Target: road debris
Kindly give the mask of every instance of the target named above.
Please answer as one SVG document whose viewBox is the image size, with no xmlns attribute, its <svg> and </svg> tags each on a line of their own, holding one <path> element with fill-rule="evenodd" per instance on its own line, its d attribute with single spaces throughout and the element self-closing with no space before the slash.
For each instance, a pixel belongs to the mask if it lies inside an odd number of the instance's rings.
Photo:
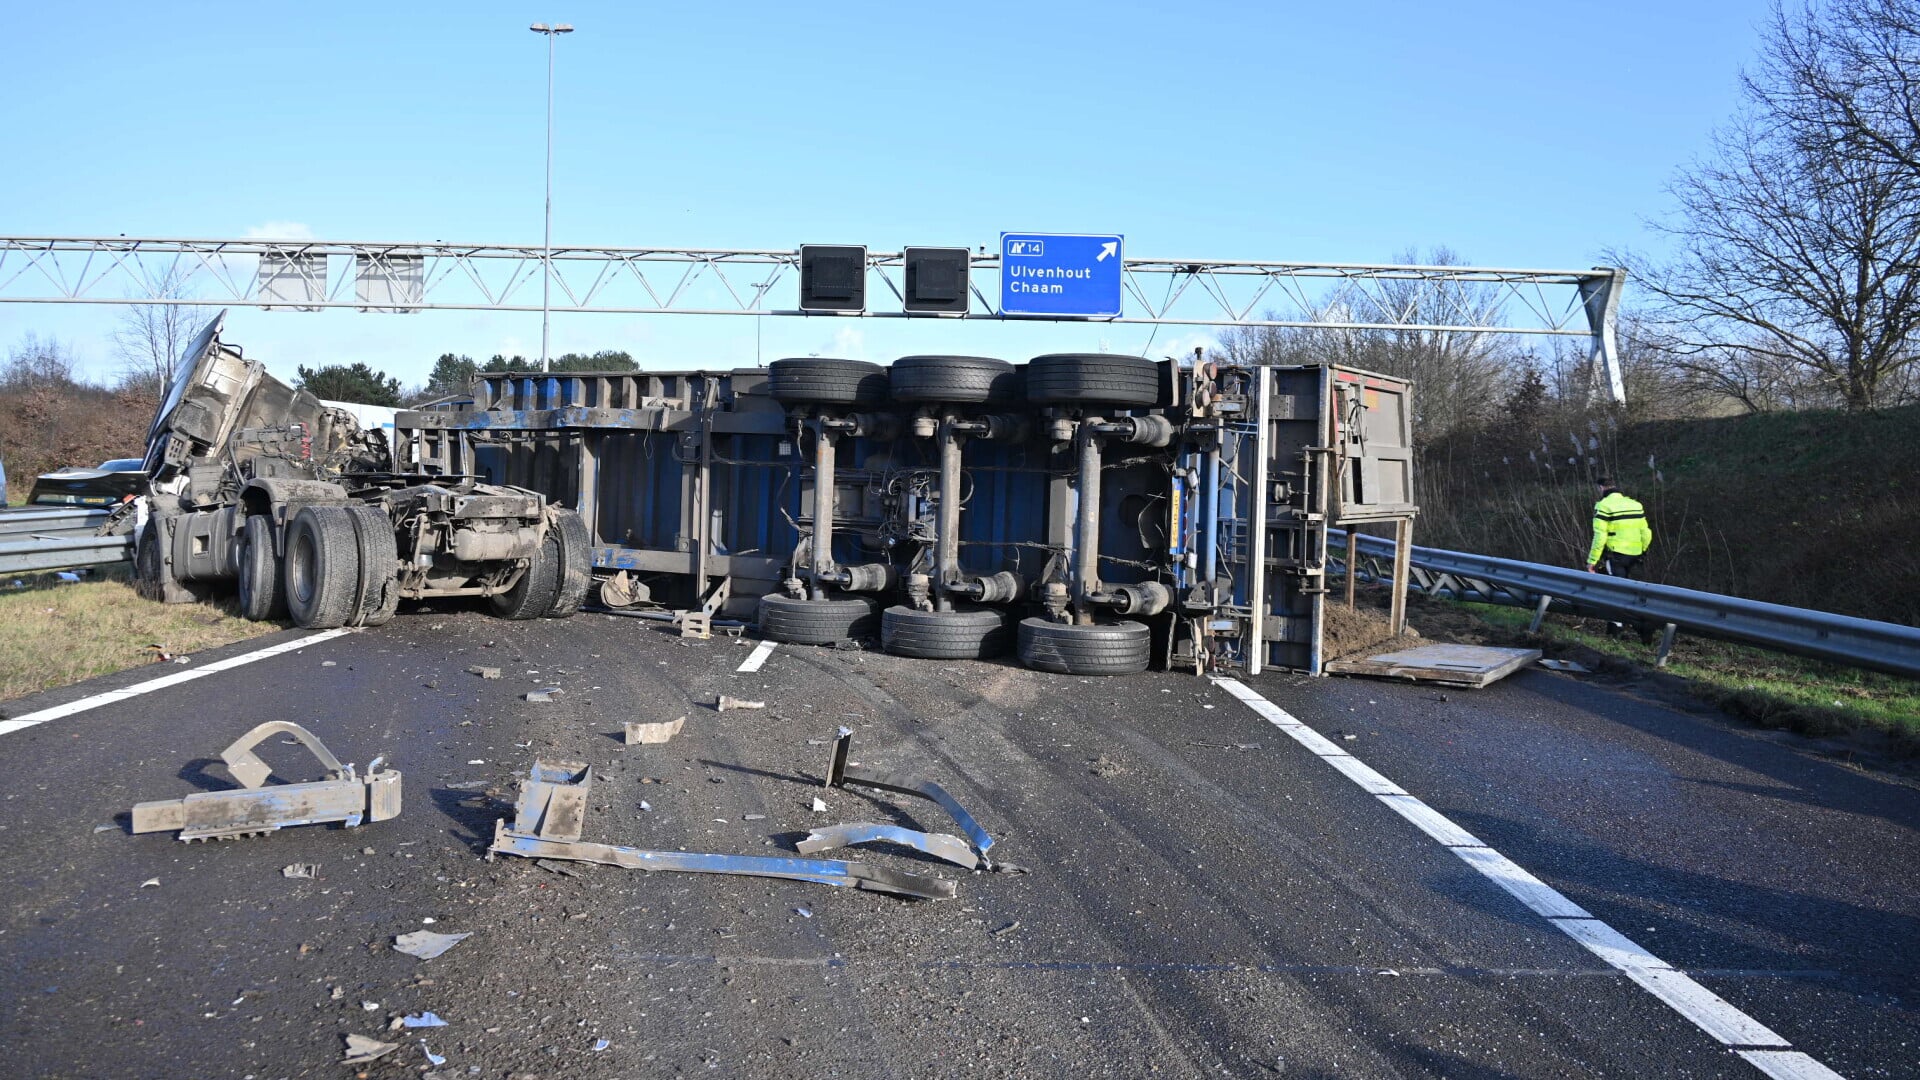
<svg viewBox="0 0 1920 1080">
<path fill-rule="evenodd" d="M 155 877 L 142 882 L 139 888 L 154 887 L 158 887 L 161 883 L 159 878 Z"/>
<path fill-rule="evenodd" d="M 664 722 L 639 722 L 629 721 L 624 724 L 625 741 L 626 745 L 650 744 L 665 744 L 681 731 L 687 718 L 683 715 L 672 721 Z"/>
<path fill-rule="evenodd" d="M 401 809 L 401 772 L 381 769 L 383 758 L 373 759 L 364 778 L 357 776 L 351 764 L 343 765 L 317 738 L 300 726 L 286 721 L 269 721 L 253 728 L 221 753 L 230 773 L 243 785 L 241 789 L 195 793 L 182 799 L 139 803 L 132 810 L 132 832 L 137 834 L 178 829 L 181 841 L 224 839 L 266 834 L 286 826 L 340 821 L 349 827 L 395 817 Z M 322 781 L 264 786 L 274 772 L 252 750 L 274 734 L 291 734 L 312 753 L 328 776 Z"/>
<path fill-rule="evenodd" d="M 828 807 L 824 800 L 816 797 L 812 801 L 812 811 L 816 813 L 823 813 L 828 812 Z"/>
<path fill-rule="evenodd" d="M 438 957 L 463 940 L 471 936 L 470 932 L 447 934 L 425 931 L 415 931 L 396 936 L 394 946 L 395 950 L 425 960 L 430 960 Z"/>
<path fill-rule="evenodd" d="M 853 862 L 679 851 L 658 851 L 579 841 L 591 780 L 591 768 L 580 763 L 535 761 L 524 781 L 512 824 L 499 818 L 488 855 L 505 854 L 534 859 L 592 862 L 640 870 L 730 874 L 790 879 L 926 899 L 943 899 L 955 896 L 955 883 L 949 879 L 905 873 Z"/>
<path fill-rule="evenodd" d="M 958 837 L 946 834 L 920 832 L 902 827 L 877 823 L 850 823 L 817 828 L 795 846 L 800 854 L 812 854 L 822 851 L 876 841 L 886 841 L 907 846 L 966 869 L 979 869 L 981 861 L 967 842 Z"/>
<path fill-rule="evenodd" d="M 845 726 L 838 728 L 824 786 L 841 787 L 851 784 L 926 798 L 942 807 L 961 828 L 979 855 L 981 868 L 993 869 L 988 853 L 994 841 L 966 810 L 937 783 L 910 774 L 889 772 L 868 768 L 849 761 L 853 731 Z"/>
<path fill-rule="evenodd" d="M 469 667 L 467 671 L 480 677 L 484 680 L 497 680 L 501 678 L 502 668 L 495 666 L 474 665 Z"/>
<path fill-rule="evenodd" d="M 593 1052 L 602 1052 L 609 1048 L 611 1044 L 609 1040 L 603 1038 L 596 1041 L 593 1047 Z"/>
<path fill-rule="evenodd" d="M 1089 760 L 1089 771 L 1094 775 L 1104 778 L 1108 778 L 1124 774 L 1126 770 L 1123 766 L 1104 755 Z"/>
<path fill-rule="evenodd" d="M 1014 920 L 1005 924 L 990 932 L 994 936 L 1001 936 L 1019 930 L 1022 924 L 1019 920 Z"/>
<path fill-rule="evenodd" d="M 796 914 L 808 919 L 813 918 L 813 914 L 810 909 L 803 907 L 797 907 L 793 909 Z"/>
<path fill-rule="evenodd" d="M 459 791 L 471 791 L 484 789 L 489 785 L 489 781 L 484 779 L 445 784 L 446 790 Z"/>
<path fill-rule="evenodd" d="M 536 759 L 522 785 L 515 813 L 515 830 L 547 840 L 562 841 L 578 840 L 581 834 L 592 784 L 592 768 L 584 763 Z"/>
<path fill-rule="evenodd" d="M 555 696 L 564 693 L 560 687 L 546 687 L 534 691 L 530 691 L 523 695 L 526 701 L 536 703 L 548 703 L 553 701 Z"/>
<path fill-rule="evenodd" d="M 447 1022 L 432 1011 L 428 1011 L 418 1014 L 410 1014 L 401 1018 L 401 1022 L 406 1029 L 443 1027 L 447 1026 Z"/>
<path fill-rule="evenodd" d="M 284 878 L 293 879 L 312 879 L 317 877 L 320 864 L 312 863 L 295 863 L 283 867 L 282 874 Z"/>
<path fill-rule="evenodd" d="M 425 1039 L 421 1039 L 420 1043 L 422 1050 L 430 1065 L 435 1066 L 446 1064 L 447 1058 L 436 1054 L 432 1052 Z"/>
<path fill-rule="evenodd" d="M 1542 659 L 1537 662 L 1540 667 L 1559 672 L 1574 673 L 1591 673 L 1592 669 L 1585 665 L 1575 661 L 1554 659 Z"/>
<path fill-rule="evenodd" d="M 356 1034 L 348 1034 L 344 1036 L 346 1041 L 345 1054 L 342 1064 L 362 1064 L 371 1062 L 397 1049 L 399 1044 L 384 1042 Z"/>
<path fill-rule="evenodd" d="M 731 710 L 756 710 L 766 708 L 765 702 L 740 699 L 725 695 L 717 695 L 716 711 L 724 712 Z"/>
</svg>

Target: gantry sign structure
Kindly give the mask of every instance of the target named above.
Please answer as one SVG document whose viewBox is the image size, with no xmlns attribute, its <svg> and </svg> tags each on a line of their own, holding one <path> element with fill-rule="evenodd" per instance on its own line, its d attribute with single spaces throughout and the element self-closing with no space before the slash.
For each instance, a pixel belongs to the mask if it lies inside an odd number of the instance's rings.
<svg viewBox="0 0 1920 1080">
<path fill-rule="evenodd" d="M 550 252 L 530 245 L 246 239 L 0 237 L 0 302 L 219 305 L 295 311 L 334 309 L 403 313 L 438 310 L 541 311 L 543 266 L 559 312 L 1068 321 L 1485 335 L 1489 333 L 1583 338 L 1595 384 L 1616 401 L 1624 399 L 1616 342 L 1617 309 L 1626 273 L 1619 269 L 1556 270 L 1424 265 L 1124 257 L 1115 237 L 1065 236 L 1052 250 L 1072 252 L 1076 240 L 1091 256 L 1095 275 L 1113 275 L 1125 299 L 1117 312 L 1067 313 L 1018 293 L 1035 240 L 1061 234 L 1007 233 L 999 248 L 927 247 L 888 252 L 852 245 L 814 245 L 785 250 L 564 246 Z"/>
</svg>

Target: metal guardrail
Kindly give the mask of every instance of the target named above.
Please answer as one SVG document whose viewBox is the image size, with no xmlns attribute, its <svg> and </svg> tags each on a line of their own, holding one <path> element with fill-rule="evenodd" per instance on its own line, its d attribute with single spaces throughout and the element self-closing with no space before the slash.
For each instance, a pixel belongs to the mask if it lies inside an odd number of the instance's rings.
<svg viewBox="0 0 1920 1080">
<path fill-rule="evenodd" d="M 29 535 L 92 535 L 108 518 L 112 508 L 76 507 L 27 507 L 0 511 L 0 539 L 19 539 Z"/>
<path fill-rule="evenodd" d="M 1481 582 L 1538 601 L 1542 596 L 1573 609 L 1609 617 L 1672 625 L 1694 634 L 1745 643 L 1920 679 L 1920 628 L 1863 619 L 1663 585 L 1633 581 L 1572 569 L 1417 546 L 1409 554 L 1413 566 L 1461 580 L 1456 583 L 1477 593 Z M 1391 539 L 1359 535 L 1355 544 L 1361 556 L 1391 558 L 1395 545 Z"/>
<path fill-rule="evenodd" d="M 132 536 L 52 536 L 37 538 L 17 535 L 0 536 L 0 575 L 74 568 L 127 561 L 132 558 L 133 542 Z"/>
</svg>

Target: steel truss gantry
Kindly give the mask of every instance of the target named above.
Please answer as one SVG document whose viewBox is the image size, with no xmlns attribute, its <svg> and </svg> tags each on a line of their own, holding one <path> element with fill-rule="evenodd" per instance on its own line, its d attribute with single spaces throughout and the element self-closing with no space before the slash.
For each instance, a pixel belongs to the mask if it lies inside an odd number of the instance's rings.
<svg viewBox="0 0 1920 1080">
<path fill-rule="evenodd" d="M 903 297 L 903 258 L 900 252 L 868 252 L 869 309 L 854 316 L 805 312 L 779 304 L 798 300 L 799 251 L 575 246 L 555 247 L 548 260 L 539 246 L 525 245 L 251 239 L 0 237 L 0 302 L 224 305 L 307 311 L 334 309 L 407 313 L 434 310 L 541 311 L 539 280 L 546 265 L 557 312 L 1070 321 L 1433 333 L 1545 335 L 1588 339 L 1588 361 L 1600 385 L 1623 400 L 1614 330 L 1625 271 L 1621 269 L 1557 270 L 1418 265 L 1143 258 L 1125 258 L 1123 284 L 1131 315 L 1093 320 L 1003 315 L 998 306 L 999 255 L 982 252 L 971 259 L 972 310 L 961 316 L 887 310 L 874 297 Z"/>
</svg>

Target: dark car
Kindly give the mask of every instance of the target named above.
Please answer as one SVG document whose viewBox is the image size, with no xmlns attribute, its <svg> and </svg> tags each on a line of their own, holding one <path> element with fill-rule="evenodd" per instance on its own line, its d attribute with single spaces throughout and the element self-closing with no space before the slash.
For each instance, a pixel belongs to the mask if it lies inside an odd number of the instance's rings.
<svg viewBox="0 0 1920 1080">
<path fill-rule="evenodd" d="M 48 506 L 64 505 L 109 507 L 119 504 L 127 497 L 145 495 L 148 491 L 148 479 L 142 459 L 126 458 L 106 461 L 98 468 L 69 468 L 39 475 L 33 484 L 28 501 L 29 505 Z"/>
</svg>

